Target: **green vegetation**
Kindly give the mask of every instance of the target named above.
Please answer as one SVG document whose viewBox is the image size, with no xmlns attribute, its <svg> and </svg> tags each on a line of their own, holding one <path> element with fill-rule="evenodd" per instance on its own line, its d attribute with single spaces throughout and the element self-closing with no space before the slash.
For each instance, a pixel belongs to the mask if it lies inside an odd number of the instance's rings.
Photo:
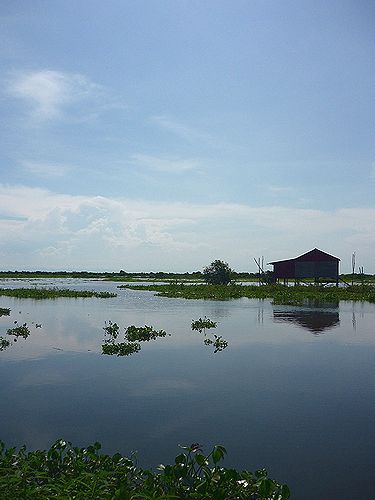
<svg viewBox="0 0 375 500">
<path fill-rule="evenodd" d="M 11 344 L 11 343 L 8 339 L 4 339 L 6 338 L 0 336 L 0 351 L 3 351 L 7 349 Z"/>
<path fill-rule="evenodd" d="M 160 337 L 164 337 L 168 334 L 163 330 L 154 330 L 152 326 L 136 327 L 135 325 L 131 325 L 124 331 L 124 342 L 118 342 L 117 339 L 120 334 L 120 328 L 118 324 L 110 321 L 103 327 L 105 334 L 105 338 L 102 345 L 102 354 L 122 356 L 127 356 L 138 352 L 141 348 L 140 342 L 155 340 Z"/>
<path fill-rule="evenodd" d="M 227 263 L 220 260 L 215 260 L 208 266 L 203 270 L 203 274 L 205 282 L 212 285 L 226 285 L 230 283 L 233 278 L 233 272 Z"/>
<path fill-rule="evenodd" d="M 224 458 L 226 451 L 222 445 L 216 445 L 208 455 L 203 454 L 200 444 L 193 444 L 189 447 L 180 447 L 184 450 L 175 459 L 173 465 L 160 465 L 157 471 L 140 469 L 137 465 L 133 456 L 129 458 L 117 453 L 111 456 L 99 452 L 101 446 L 98 442 L 86 448 L 73 447 L 71 443 L 58 439 L 49 450 L 28 452 L 24 446 L 18 451 L 14 448 L 5 449 L 4 443 L 0 442 L 0 496 L 2 500 L 12 500 L 16 498 L 30 500 L 38 498 L 59 499 L 115 499 L 132 500 L 149 499 L 162 500 L 169 499 L 242 500 L 287 500 L 290 495 L 288 485 L 281 485 L 269 477 L 265 469 L 258 470 L 254 473 L 246 470 L 241 472 L 219 466 L 219 462 Z"/>
<path fill-rule="evenodd" d="M 214 353 L 220 352 L 221 351 L 228 347 L 228 342 L 220 336 L 215 335 L 214 333 L 214 339 L 207 338 L 204 340 L 204 344 L 207 345 L 212 345 L 214 348 Z"/>
<path fill-rule="evenodd" d="M 10 311 L 12 311 L 8 308 L 0 308 L 0 316 L 8 316 L 10 315 Z"/>
<path fill-rule="evenodd" d="M 200 318 L 197 320 L 193 320 L 191 325 L 191 329 L 199 332 L 202 333 L 202 330 L 206 335 L 206 329 L 216 328 L 218 322 L 214 322 L 205 316 L 204 319 Z"/>
<path fill-rule="evenodd" d="M 15 337 L 15 342 L 18 337 L 23 337 L 25 340 L 30 334 L 30 330 L 25 322 L 24 324 L 7 330 L 7 334 Z"/>
<path fill-rule="evenodd" d="M 303 286 L 294 286 L 286 287 L 282 285 L 244 286 L 236 284 L 224 286 L 222 285 L 208 285 L 200 284 L 198 285 L 123 285 L 118 288 L 127 288 L 135 290 L 152 291 L 156 292 L 158 295 L 168 297 L 176 297 L 190 299 L 203 299 L 224 300 L 244 297 L 261 299 L 272 298 L 279 303 L 302 304 L 307 300 L 317 300 L 327 302 L 341 300 L 375 302 L 375 286 L 367 285 L 350 286 L 345 288 L 329 287 Z"/>
<path fill-rule="evenodd" d="M 78 291 L 66 289 L 50 288 L 35 288 L 19 288 L 15 289 L 7 288 L 0 288 L 0 296 L 9 296 L 19 298 L 46 299 L 52 299 L 60 297 L 67 297 L 78 298 L 82 297 L 87 298 L 87 297 L 106 298 L 115 297 L 117 294 L 108 292 L 84 291 L 82 290 Z"/>
<path fill-rule="evenodd" d="M 9 347 L 21 337 L 25 339 L 29 337 L 30 333 L 30 330 L 26 323 L 23 324 L 16 327 L 8 329 L 5 333 L 13 338 L 13 342 L 1 336 L 0 337 L 0 351 L 4 351 Z"/>
<path fill-rule="evenodd" d="M 191 326 L 192 331 L 197 331 L 201 334 L 203 332 L 205 337 L 207 336 L 206 329 L 216 328 L 218 322 L 214 322 L 205 316 L 204 319 L 200 318 L 197 320 L 193 320 Z M 204 345 L 212 345 L 214 348 L 214 354 L 223 350 L 228 346 L 228 342 L 221 337 L 223 336 L 218 336 L 214 334 L 213 339 L 209 338 L 204 339 Z"/>
</svg>

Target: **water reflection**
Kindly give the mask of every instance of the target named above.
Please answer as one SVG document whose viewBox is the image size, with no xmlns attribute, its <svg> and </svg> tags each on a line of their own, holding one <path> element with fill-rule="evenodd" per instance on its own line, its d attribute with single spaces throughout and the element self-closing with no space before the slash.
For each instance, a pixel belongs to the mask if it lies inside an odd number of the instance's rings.
<svg viewBox="0 0 375 500">
<path fill-rule="evenodd" d="M 339 301 L 329 302 L 321 302 L 313 300 L 300 307 L 293 306 L 293 308 L 286 306 L 274 306 L 273 311 L 273 321 L 276 323 L 292 323 L 309 331 L 315 335 L 319 335 L 340 325 L 339 308 Z"/>
</svg>

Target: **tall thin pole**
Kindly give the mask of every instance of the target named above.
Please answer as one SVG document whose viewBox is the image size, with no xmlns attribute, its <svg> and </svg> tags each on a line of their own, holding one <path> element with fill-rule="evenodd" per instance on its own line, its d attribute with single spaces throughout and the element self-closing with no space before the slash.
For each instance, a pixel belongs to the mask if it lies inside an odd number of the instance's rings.
<svg viewBox="0 0 375 500">
<path fill-rule="evenodd" d="M 356 252 L 353 252 L 352 257 L 352 287 L 354 283 L 355 266 L 356 264 Z"/>
</svg>

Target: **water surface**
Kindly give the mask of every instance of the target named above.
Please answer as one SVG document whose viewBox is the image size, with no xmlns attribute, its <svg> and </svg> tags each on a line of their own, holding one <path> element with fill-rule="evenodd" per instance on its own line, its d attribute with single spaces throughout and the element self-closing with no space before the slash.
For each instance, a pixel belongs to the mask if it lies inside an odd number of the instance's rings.
<svg viewBox="0 0 375 500">
<path fill-rule="evenodd" d="M 207 449 L 218 442 L 226 446 L 229 454 L 224 465 L 252 469 L 265 466 L 274 478 L 290 485 L 294 499 L 372 499 L 375 432 L 375 341 L 374 330 L 375 304 L 345 302 L 325 304 L 312 303 L 303 307 L 273 305 L 271 300 L 243 299 L 228 301 L 191 300 L 156 297 L 150 292 L 117 289 L 118 297 L 109 299 L 81 299 L 65 298 L 41 301 L 0 297 L 0 307 L 11 307 L 11 315 L 0 317 L 0 335 L 5 336 L 6 329 L 25 322 L 30 326 L 31 334 L 0 353 L 1 438 L 8 446 L 25 444 L 30 448 L 47 448 L 58 436 L 83 446 L 98 440 L 109 453 L 138 451 L 140 465 L 155 466 L 160 462 L 170 462 L 178 452 L 177 444 L 201 443 Z M 171 336 L 142 344 L 142 350 L 132 356 L 121 358 L 101 355 L 104 322 L 110 320 L 122 326 L 147 324 L 167 331 Z M 116 290 L 117 283 L 74 279 L 16 281 L 6 280 L 0 283 L 2 287 L 45 285 L 79 289 Z M 212 347 L 203 345 L 204 335 L 190 330 L 191 320 L 206 316 L 219 323 L 215 333 L 228 340 L 228 348 L 214 355 Z"/>
</svg>

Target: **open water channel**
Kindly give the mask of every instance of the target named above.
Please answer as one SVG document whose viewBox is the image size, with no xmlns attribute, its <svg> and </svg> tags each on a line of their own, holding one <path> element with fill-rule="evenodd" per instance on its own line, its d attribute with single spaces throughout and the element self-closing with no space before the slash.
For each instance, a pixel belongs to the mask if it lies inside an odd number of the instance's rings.
<svg viewBox="0 0 375 500">
<path fill-rule="evenodd" d="M 47 448 L 60 436 L 80 447 L 100 441 L 104 452 L 129 454 L 137 449 L 139 465 L 155 467 L 161 462 L 170 463 L 179 452 L 178 444 L 201 443 L 207 452 L 213 444 L 223 444 L 229 452 L 223 465 L 251 469 L 266 467 L 271 477 L 290 486 L 293 499 L 374 499 L 375 473 L 375 304 L 344 302 L 301 307 L 273 304 L 271 300 L 245 299 L 222 301 L 176 299 L 157 297 L 151 292 L 117 289 L 117 283 L 93 281 L 55 280 L 0 281 L 0 287 L 53 286 L 81 289 L 117 291 L 117 298 L 100 299 L 96 298 L 39 300 L 0 297 L 0 307 L 11 308 L 11 315 L 0 317 L 0 335 L 4 336 L 7 329 L 26 322 L 32 331 L 28 339 L 21 339 L 0 353 L 0 438 L 9 446 L 26 444 L 29 449 Z M 110 320 L 124 327 L 132 324 L 166 330 L 171 336 L 143 343 L 141 351 L 129 357 L 117 357 L 100 354 L 105 322 Z M 223 337 L 229 344 L 225 350 L 215 353 L 212 347 L 203 343 L 204 335 L 191 330 L 191 321 L 205 316 L 218 323 L 215 334 Z"/>
</svg>

